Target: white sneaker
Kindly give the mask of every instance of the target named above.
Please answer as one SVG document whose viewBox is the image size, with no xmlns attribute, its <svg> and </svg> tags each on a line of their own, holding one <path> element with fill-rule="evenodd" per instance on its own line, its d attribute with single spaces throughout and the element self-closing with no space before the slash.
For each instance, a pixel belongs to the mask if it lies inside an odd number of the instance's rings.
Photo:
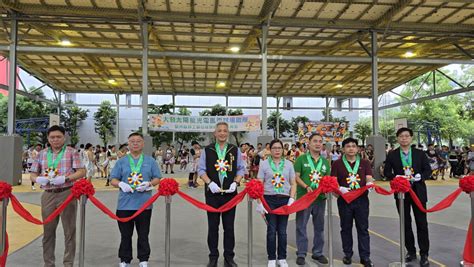
<svg viewBox="0 0 474 267">
<path fill-rule="evenodd" d="M 289 266 L 286 260 L 284 259 L 280 259 L 282 260 L 278 260 L 278 265 L 281 267 L 287 267 Z"/>
<path fill-rule="evenodd" d="M 139 263 L 139 267 L 148 267 L 148 262 L 146 261 L 141 262 Z"/>
<path fill-rule="evenodd" d="M 31 189 L 34 191 L 37 189 L 33 186 L 31 186 Z"/>
<path fill-rule="evenodd" d="M 268 263 L 267 267 L 276 267 L 276 260 L 269 260 Z"/>
<path fill-rule="evenodd" d="M 130 267 L 130 264 L 129 263 L 121 262 L 119 265 L 119 267 Z"/>
</svg>

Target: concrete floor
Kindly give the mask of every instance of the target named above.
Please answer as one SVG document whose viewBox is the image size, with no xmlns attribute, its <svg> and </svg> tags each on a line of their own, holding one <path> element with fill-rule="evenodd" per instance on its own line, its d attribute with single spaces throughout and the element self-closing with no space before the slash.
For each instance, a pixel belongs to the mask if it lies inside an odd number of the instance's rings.
<svg viewBox="0 0 474 267">
<path fill-rule="evenodd" d="M 171 240 L 171 266 L 206 266 L 208 252 L 206 240 L 207 232 L 207 224 L 206 213 L 197 209 L 178 197 L 174 197 L 172 205 Z M 459 266 L 466 234 L 466 230 L 470 217 L 470 199 L 464 192 L 453 205 L 445 211 L 428 214 L 431 244 L 430 254 L 431 266 Z M 399 260 L 399 230 L 398 218 L 393 197 L 382 196 L 375 193 L 370 193 L 371 211 L 370 223 L 372 260 L 376 266 L 387 266 L 390 262 Z M 85 266 L 118 266 L 118 257 L 119 234 L 117 223 L 109 218 L 89 203 L 86 214 L 86 257 Z M 164 266 L 165 238 L 165 207 L 163 198 L 159 198 L 154 206 L 150 239 L 152 251 L 149 266 Z M 7 266 L 26 267 L 42 265 L 41 236 L 24 247 L 14 252 L 9 256 Z M 243 201 L 238 207 L 235 225 L 236 241 L 236 262 L 241 266 L 247 266 L 247 202 Z M 253 219 L 254 231 L 253 262 L 254 266 L 266 266 L 266 255 L 265 240 L 266 226 L 261 217 L 254 212 Z M 429 186 L 429 208 L 457 188 L 457 186 L 440 184 Z M 339 220 L 337 216 L 337 206 L 334 200 L 333 209 L 333 219 L 334 255 L 337 265 L 341 265 L 342 249 L 339 232 Z M 288 228 L 288 261 L 291 266 L 296 266 L 294 216 L 291 216 Z M 116 208 L 117 190 L 97 191 L 96 196 L 112 210 Z M 22 202 L 40 204 L 40 194 L 37 192 L 14 193 Z M 62 266 L 63 238 L 61 225 L 57 234 L 56 257 L 57 266 Z M 203 188 L 189 189 L 182 187 L 183 191 L 200 200 L 204 199 Z M 354 264 L 359 261 L 354 226 Z M 318 266 L 311 262 L 309 253 L 307 266 Z M 139 266 L 135 258 L 131 266 Z M 310 241 L 313 235 L 309 229 Z M 388 184 L 382 184 L 387 188 Z"/>
</svg>

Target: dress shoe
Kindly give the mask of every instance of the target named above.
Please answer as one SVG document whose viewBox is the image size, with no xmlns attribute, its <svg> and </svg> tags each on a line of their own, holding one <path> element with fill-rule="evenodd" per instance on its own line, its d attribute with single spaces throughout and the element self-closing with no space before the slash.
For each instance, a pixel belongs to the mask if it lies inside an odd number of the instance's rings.
<svg viewBox="0 0 474 267">
<path fill-rule="evenodd" d="M 343 264 L 347 265 L 351 265 L 352 264 L 352 260 L 351 257 L 345 256 L 343 258 Z"/>
<path fill-rule="evenodd" d="M 421 255 L 420 258 L 420 266 L 422 267 L 426 267 L 430 265 L 429 263 L 428 256 L 426 255 Z"/>
<path fill-rule="evenodd" d="M 210 259 L 207 265 L 207 267 L 217 267 L 218 265 L 218 260 L 217 258 L 214 258 Z"/>
<path fill-rule="evenodd" d="M 323 255 L 318 256 L 314 255 L 312 255 L 312 259 L 316 261 L 321 264 L 328 264 L 329 262 L 328 258 Z"/>
<path fill-rule="evenodd" d="M 233 259 L 225 259 L 224 263 L 224 267 L 238 267 L 238 266 Z"/>
<path fill-rule="evenodd" d="M 297 257 L 296 264 L 299 265 L 304 265 L 306 264 L 305 259 L 304 257 Z"/>
<path fill-rule="evenodd" d="M 373 267 L 374 265 L 371 261 L 370 259 L 361 259 L 360 263 L 365 267 Z"/>
<path fill-rule="evenodd" d="M 417 257 L 416 254 L 407 253 L 405 257 L 405 262 L 411 262 L 415 260 L 416 260 Z"/>
</svg>

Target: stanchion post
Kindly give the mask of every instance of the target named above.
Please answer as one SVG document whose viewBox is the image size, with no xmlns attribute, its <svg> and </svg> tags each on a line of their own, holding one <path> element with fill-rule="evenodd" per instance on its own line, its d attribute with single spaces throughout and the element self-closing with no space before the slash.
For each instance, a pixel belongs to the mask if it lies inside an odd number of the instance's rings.
<svg viewBox="0 0 474 267">
<path fill-rule="evenodd" d="M 165 225 L 166 223 L 165 236 L 165 267 L 170 267 L 170 246 L 171 226 L 171 206 L 172 198 L 171 196 L 167 196 L 165 197 L 166 209 L 166 220 Z"/>
<path fill-rule="evenodd" d="M 248 257 L 247 262 L 248 262 L 247 266 L 252 267 L 252 263 L 253 253 L 252 249 L 253 247 L 253 205 L 252 199 L 249 195 L 248 198 Z"/>
<path fill-rule="evenodd" d="M 474 192 L 470 192 L 471 204 L 471 233 L 472 231 L 471 242 L 472 246 L 471 247 L 471 254 L 474 255 Z M 474 261 L 472 264 L 474 265 Z"/>
<path fill-rule="evenodd" d="M 8 198 L 5 198 L 1 200 L 2 204 L 1 211 L 1 221 L 2 225 L 1 230 L 1 239 L 0 250 L 0 254 L 2 254 L 5 249 L 6 243 L 6 232 L 7 214 Z"/>
<path fill-rule="evenodd" d="M 328 247 L 329 261 L 329 265 L 330 267 L 334 266 L 333 253 L 333 238 L 332 234 L 333 230 L 332 221 L 332 193 L 326 193 L 327 201 L 327 214 L 328 220 L 327 218 L 328 224 Z"/>
<path fill-rule="evenodd" d="M 404 220 L 405 222 L 404 203 L 405 193 L 399 192 L 398 194 L 397 192 L 398 198 L 399 214 L 400 234 L 400 262 L 396 262 L 392 263 L 389 264 L 389 267 L 401 266 L 404 267 L 406 266 L 405 257 L 405 227 Z"/>
<path fill-rule="evenodd" d="M 79 251 L 79 267 L 84 267 L 85 251 L 85 213 L 87 200 L 87 196 L 85 195 L 81 195 L 80 198 L 80 230 Z"/>
</svg>

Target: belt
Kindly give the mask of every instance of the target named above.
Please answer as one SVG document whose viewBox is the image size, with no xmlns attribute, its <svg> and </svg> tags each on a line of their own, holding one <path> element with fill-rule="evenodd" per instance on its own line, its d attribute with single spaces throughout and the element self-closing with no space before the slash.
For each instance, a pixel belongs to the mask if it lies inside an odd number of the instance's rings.
<svg viewBox="0 0 474 267">
<path fill-rule="evenodd" d="M 280 198 L 288 198 L 291 196 L 280 194 L 276 194 L 274 195 L 268 195 L 270 196 Z"/>
<path fill-rule="evenodd" d="M 68 186 L 70 187 L 55 188 L 53 189 L 48 189 L 44 190 L 45 192 L 54 193 L 59 193 L 63 192 L 72 188 L 72 186 Z"/>
</svg>

